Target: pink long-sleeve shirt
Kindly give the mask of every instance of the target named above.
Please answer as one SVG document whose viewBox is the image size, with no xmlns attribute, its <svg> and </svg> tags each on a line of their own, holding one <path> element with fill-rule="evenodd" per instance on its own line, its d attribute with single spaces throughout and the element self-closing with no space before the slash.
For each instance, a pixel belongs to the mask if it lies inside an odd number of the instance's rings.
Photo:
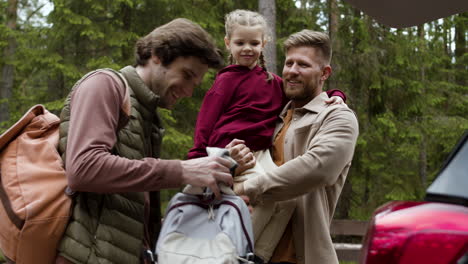
<svg viewBox="0 0 468 264">
<path fill-rule="evenodd" d="M 67 147 L 66 164 L 67 168 L 66 172 L 70 188 L 75 191 L 103 193 L 134 192 L 155 191 L 165 188 L 173 188 L 181 186 L 182 164 L 177 160 L 162 160 L 149 157 L 141 160 L 132 160 L 111 154 L 111 150 L 117 141 L 116 132 L 121 119 L 129 118 L 121 111 L 123 99 L 125 95 L 125 87 L 110 73 L 104 73 L 100 72 L 93 75 L 84 80 L 74 91 L 71 98 L 71 109 Z"/>
</svg>

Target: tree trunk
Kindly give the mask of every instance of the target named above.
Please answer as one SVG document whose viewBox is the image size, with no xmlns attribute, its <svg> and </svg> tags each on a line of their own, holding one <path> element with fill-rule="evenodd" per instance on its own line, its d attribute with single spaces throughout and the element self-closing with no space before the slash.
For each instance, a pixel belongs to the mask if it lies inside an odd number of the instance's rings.
<svg viewBox="0 0 468 264">
<path fill-rule="evenodd" d="M 422 136 L 420 145 L 419 162 L 419 172 L 420 180 L 422 188 L 421 189 L 425 190 L 427 186 L 427 138 L 424 131 L 424 121 L 421 117 L 421 120 L 419 120 L 419 124 Z M 426 79 L 425 68 L 424 54 L 426 53 L 425 46 L 425 34 L 424 25 L 420 25 L 417 27 L 418 47 L 418 52 L 421 54 L 420 59 L 423 61 L 419 61 L 420 73 L 420 80 L 422 84 L 422 94 L 426 95 L 426 87 L 425 83 Z"/>
<path fill-rule="evenodd" d="M 69 91 L 65 86 L 65 82 L 63 73 L 60 71 L 51 71 L 48 75 L 48 90 L 47 88 L 49 100 L 57 100 L 61 98 L 63 98 L 67 95 Z M 59 56 L 65 57 L 66 52 L 65 51 L 65 42 L 61 41 L 57 43 L 58 45 L 55 50 L 61 55 Z"/>
<path fill-rule="evenodd" d="M 426 136 L 425 138 L 424 134 L 421 140 L 420 150 L 419 161 L 419 172 L 422 188 L 425 189 L 427 185 L 427 147 Z"/>
<path fill-rule="evenodd" d="M 455 28 L 455 55 L 457 72 L 456 75 L 456 82 L 460 85 L 465 86 L 467 85 L 466 70 L 464 70 L 466 66 L 463 62 L 463 56 L 467 51 L 466 34 L 468 29 L 466 23 L 464 22 L 468 20 L 468 13 L 465 12 L 458 15 L 456 19 Z"/>
<path fill-rule="evenodd" d="M 353 190 L 352 183 L 349 178 L 348 178 L 345 183 L 342 190 L 336 209 L 334 216 L 337 219 L 349 219 L 350 217 L 350 213 L 352 206 Z"/>
<path fill-rule="evenodd" d="M 422 56 L 425 52 L 425 34 L 424 25 L 419 25 L 417 28 L 418 40 L 419 44 L 418 47 L 419 49 L 418 51 Z M 420 77 L 422 82 L 426 81 L 425 80 L 425 66 L 424 62 L 421 62 L 420 65 Z M 420 57 L 423 58 L 423 56 Z"/>
<path fill-rule="evenodd" d="M 337 43 L 338 23 L 339 15 L 339 11 L 337 3 L 337 0 L 328 0 L 329 12 L 329 35 L 332 42 L 334 48 L 336 47 Z"/>
<path fill-rule="evenodd" d="M 61 98 L 65 97 L 68 91 L 65 87 L 63 74 L 61 72 L 57 72 L 54 74 L 48 75 L 48 87 L 47 92 L 48 90 L 48 96 L 49 100 L 57 100 Z"/>
<path fill-rule="evenodd" d="M 130 6 L 122 4 L 122 14 L 123 12 L 122 22 L 124 26 L 123 28 L 128 30 L 131 31 L 133 25 L 132 24 L 132 9 Z M 122 48 L 122 57 L 123 61 L 130 61 L 133 59 L 134 53 L 133 55 L 133 50 L 127 47 L 125 44 Z M 130 62 L 133 63 L 133 62 L 134 61 Z"/>
<path fill-rule="evenodd" d="M 266 63 L 266 67 L 270 72 L 277 73 L 277 69 L 276 60 L 277 60 L 276 53 L 276 7 L 275 0 L 259 0 L 259 11 L 266 19 L 269 27 L 270 33 L 269 31 L 271 37 L 267 43 L 264 49 L 264 54 Z"/>
<path fill-rule="evenodd" d="M 14 77 L 14 68 L 13 61 L 17 45 L 16 41 L 15 36 L 11 34 L 15 32 L 17 27 L 17 14 L 18 0 L 9 0 L 7 9 L 6 18 L 6 27 L 10 30 L 10 36 L 8 37 L 8 41 L 7 45 L 4 49 L 3 53 L 5 61 L 2 71 L 2 78 L 0 84 L 0 99 L 3 99 L 0 102 L 0 123 L 9 120 L 10 115 L 9 108 L 9 104 L 8 100 L 10 100 L 12 96 L 13 83 Z M 4 98 L 7 101 L 3 101 Z"/>
<path fill-rule="evenodd" d="M 366 170 L 365 168 L 364 183 L 364 191 L 363 193 L 362 204 L 366 206 L 366 208 L 368 204 L 369 206 L 370 192 L 370 187 L 369 189 L 371 177 L 370 176 L 370 172 L 368 168 Z"/>
<path fill-rule="evenodd" d="M 447 56 L 451 56 L 450 41 L 450 34 L 451 28 L 449 18 L 444 18 L 442 28 L 443 40 L 445 52 Z"/>
<path fill-rule="evenodd" d="M 332 65 L 333 73 L 331 77 L 328 82 L 329 89 L 339 89 L 338 80 L 338 75 L 340 70 L 340 66 L 338 62 L 337 58 L 339 58 L 340 48 L 339 41 L 337 37 L 338 30 L 339 8 L 338 10 L 337 0 L 328 0 L 329 14 L 329 34 L 331 41 L 332 45 L 333 55 Z"/>
</svg>

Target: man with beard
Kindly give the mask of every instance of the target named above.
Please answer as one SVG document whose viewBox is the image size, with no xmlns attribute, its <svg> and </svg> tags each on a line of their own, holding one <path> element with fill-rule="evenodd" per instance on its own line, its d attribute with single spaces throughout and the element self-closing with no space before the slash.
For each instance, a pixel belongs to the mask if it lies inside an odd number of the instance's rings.
<svg viewBox="0 0 468 264">
<path fill-rule="evenodd" d="M 331 105 L 324 102 L 329 98 L 322 90 L 324 83 L 332 72 L 330 62 L 332 53 L 329 37 L 324 33 L 307 30 L 303 30 L 290 36 L 284 43 L 286 56 L 283 70 L 284 92 L 290 101 L 285 107 L 280 115 L 281 121 L 276 127 L 272 151 L 273 160 L 279 167 L 262 175 L 247 180 L 235 190 L 238 194 L 247 195 L 253 205 L 273 201 L 284 201 L 295 199 L 296 209 L 285 230 L 279 230 L 283 235 L 269 263 L 338 263 L 338 261 L 329 232 L 329 228 L 337 202 L 350 167 L 358 134 L 358 124 L 355 114 L 345 104 Z"/>
</svg>

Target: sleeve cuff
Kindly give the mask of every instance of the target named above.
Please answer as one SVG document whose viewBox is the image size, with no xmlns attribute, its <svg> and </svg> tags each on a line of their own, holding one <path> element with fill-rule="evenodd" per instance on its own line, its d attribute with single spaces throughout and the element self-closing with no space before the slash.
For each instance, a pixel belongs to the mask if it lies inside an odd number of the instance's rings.
<svg viewBox="0 0 468 264">
<path fill-rule="evenodd" d="M 180 160 L 158 160 L 157 169 L 155 173 L 162 176 L 163 179 L 160 183 L 160 189 L 173 188 L 177 188 L 182 186 L 182 165 Z"/>
<path fill-rule="evenodd" d="M 250 203 L 255 206 L 256 205 L 261 204 L 263 203 L 262 196 L 260 195 L 262 192 L 260 181 L 260 176 L 256 177 L 254 177 L 247 180 L 243 183 L 243 188 L 244 194 L 248 196 L 250 200 Z"/>
<path fill-rule="evenodd" d="M 326 93 L 330 96 L 328 97 L 337 96 L 338 96 L 342 98 L 345 103 L 346 103 L 347 98 L 346 97 L 345 93 L 338 89 L 333 89 L 329 91 Z"/>
</svg>

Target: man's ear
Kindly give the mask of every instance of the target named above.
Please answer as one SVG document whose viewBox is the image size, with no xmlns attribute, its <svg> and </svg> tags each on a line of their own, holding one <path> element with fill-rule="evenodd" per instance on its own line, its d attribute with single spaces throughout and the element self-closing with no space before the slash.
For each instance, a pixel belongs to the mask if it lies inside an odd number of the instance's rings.
<svg viewBox="0 0 468 264">
<path fill-rule="evenodd" d="M 152 54 L 151 59 L 155 64 L 161 64 L 161 61 L 159 57 L 155 55 L 153 55 Z"/>
<path fill-rule="evenodd" d="M 332 69 L 330 65 L 325 65 L 327 66 L 324 66 L 322 70 L 322 74 L 320 79 L 321 81 L 325 81 L 330 77 L 332 73 Z"/>
<path fill-rule="evenodd" d="M 230 46 L 230 40 L 226 37 L 224 37 L 224 39 L 225 45 L 228 50 L 230 50 L 229 44 Z"/>
</svg>

